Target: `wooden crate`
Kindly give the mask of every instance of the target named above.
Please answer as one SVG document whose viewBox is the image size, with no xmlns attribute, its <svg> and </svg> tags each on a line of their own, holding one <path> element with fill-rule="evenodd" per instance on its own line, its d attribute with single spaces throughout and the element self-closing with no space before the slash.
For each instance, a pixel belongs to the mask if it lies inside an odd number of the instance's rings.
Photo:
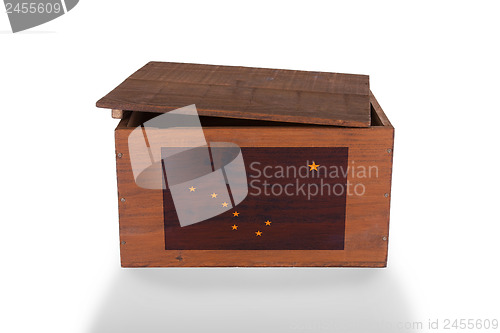
<svg viewBox="0 0 500 333">
<path fill-rule="evenodd" d="M 330 266 L 385 267 L 387 262 L 393 143 L 394 129 L 369 89 L 367 76 L 357 75 L 234 67 L 152 62 L 143 67 L 97 103 L 98 107 L 111 108 L 113 117 L 122 118 L 115 131 L 116 146 L 121 259 L 122 267 L 214 266 Z M 129 136 L 138 126 L 158 115 L 191 104 L 196 104 L 206 142 L 230 142 L 240 147 L 247 175 L 248 195 L 240 204 L 228 203 L 231 209 L 198 223 L 181 227 L 171 191 L 164 182 L 165 188 L 149 189 L 138 186 L 131 165 Z M 186 192 L 202 191 L 194 180 L 190 191 L 186 184 Z M 195 200 L 192 210 L 204 206 Z M 155 129 L 158 137 L 162 137 L 162 129 Z M 213 204 L 221 204 L 214 197 Z"/>
</svg>

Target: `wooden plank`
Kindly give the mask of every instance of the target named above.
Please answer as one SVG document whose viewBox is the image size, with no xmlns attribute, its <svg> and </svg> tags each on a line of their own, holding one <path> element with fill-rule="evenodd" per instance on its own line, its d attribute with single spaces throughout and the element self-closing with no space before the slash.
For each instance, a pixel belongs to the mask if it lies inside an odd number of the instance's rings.
<svg viewBox="0 0 500 333">
<path fill-rule="evenodd" d="M 123 110 L 113 109 L 112 110 L 112 118 L 115 119 L 122 119 L 123 117 Z"/>
<path fill-rule="evenodd" d="M 115 131 L 116 151 L 121 154 L 117 161 L 118 185 L 119 201 L 121 253 L 123 267 L 208 266 L 330 266 L 385 267 L 387 260 L 387 252 L 389 225 L 390 188 L 392 168 L 392 158 L 393 136 L 393 126 L 376 126 L 368 128 L 333 128 L 317 126 L 312 127 L 306 126 L 293 127 L 277 126 L 261 127 L 243 126 L 235 128 L 220 126 L 212 126 L 203 128 L 208 142 L 221 141 L 234 143 L 242 147 L 324 147 L 349 147 L 349 164 L 368 167 L 375 164 L 378 169 L 377 177 L 362 180 L 367 192 L 362 196 L 349 196 L 346 201 L 345 250 L 165 250 L 163 203 L 163 190 L 143 190 L 135 184 L 130 166 L 127 143 L 128 135 L 133 129 L 122 123 Z M 383 111 L 377 107 L 376 113 L 383 118 Z M 350 174 L 348 180 L 355 181 Z"/>
<path fill-rule="evenodd" d="M 97 102 L 97 107 L 136 111 L 161 113 L 196 103 L 199 114 L 203 116 L 212 116 L 233 118 L 354 127 L 369 127 L 370 121 L 369 77 L 362 75 L 241 67 L 155 62 L 150 62 L 127 79 L 111 92 Z"/>
</svg>

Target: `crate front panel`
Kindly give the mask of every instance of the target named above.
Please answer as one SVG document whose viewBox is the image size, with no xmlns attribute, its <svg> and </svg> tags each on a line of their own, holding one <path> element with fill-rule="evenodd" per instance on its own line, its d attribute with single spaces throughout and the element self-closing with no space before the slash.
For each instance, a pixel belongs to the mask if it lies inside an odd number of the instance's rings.
<svg viewBox="0 0 500 333">
<path fill-rule="evenodd" d="M 373 174 L 369 177 L 348 173 L 347 178 L 353 185 L 362 184 L 364 189 L 363 195 L 346 195 L 344 250 L 306 249 L 209 249 L 166 249 L 164 214 L 164 192 L 160 190 L 148 190 L 138 187 L 135 183 L 130 165 L 127 143 L 128 135 L 133 129 L 119 126 L 115 132 L 117 154 L 121 152 L 121 157 L 117 159 L 121 252 L 122 266 L 127 267 L 204 266 L 353 266 L 382 267 L 386 265 L 388 236 L 390 191 L 392 164 L 391 150 L 393 145 L 393 129 L 381 126 L 362 129 L 317 127 L 313 128 L 301 127 L 279 127 L 203 128 L 207 142 L 232 142 L 243 148 L 264 147 L 276 149 L 319 147 L 347 147 L 349 151 L 347 164 L 356 166 L 356 170 L 371 169 Z"/>
</svg>

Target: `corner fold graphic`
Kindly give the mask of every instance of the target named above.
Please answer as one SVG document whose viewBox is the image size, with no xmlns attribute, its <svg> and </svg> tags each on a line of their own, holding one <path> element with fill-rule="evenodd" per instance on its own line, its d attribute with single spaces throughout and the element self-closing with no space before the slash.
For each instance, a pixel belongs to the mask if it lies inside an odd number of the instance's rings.
<svg viewBox="0 0 500 333">
<path fill-rule="evenodd" d="M 13 33 L 18 32 L 32 28 L 48 22 L 65 14 L 72 9 L 78 4 L 79 0 L 48 0 L 27 2 L 24 0 L 4 0 L 4 3 Z"/>
</svg>

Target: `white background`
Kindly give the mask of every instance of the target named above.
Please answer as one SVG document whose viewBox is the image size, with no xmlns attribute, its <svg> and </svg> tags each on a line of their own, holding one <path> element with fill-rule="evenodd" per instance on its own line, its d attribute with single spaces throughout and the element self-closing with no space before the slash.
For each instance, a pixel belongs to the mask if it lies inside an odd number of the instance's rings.
<svg viewBox="0 0 500 333">
<path fill-rule="evenodd" d="M 0 109 L 1 113 L 0 258 L 0 332 L 258 332 L 333 332 L 338 323 L 384 316 L 393 322 L 422 321 L 426 327 L 428 319 L 481 318 L 500 318 L 498 257 L 499 249 L 499 151 L 500 95 L 499 6 L 497 1 L 348 2 L 130 1 L 81 1 L 69 14 L 23 33 L 11 34 L 7 15 L 0 12 Z M 113 132 L 117 122 L 111 118 L 109 110 L 95 108 L 95 102 L 149 60 L 232 65 L 369 74 L 372 90 L 396 129 L 388 269 L 121 269 L 119 261 L 118 224 Z"/>
</svg>

